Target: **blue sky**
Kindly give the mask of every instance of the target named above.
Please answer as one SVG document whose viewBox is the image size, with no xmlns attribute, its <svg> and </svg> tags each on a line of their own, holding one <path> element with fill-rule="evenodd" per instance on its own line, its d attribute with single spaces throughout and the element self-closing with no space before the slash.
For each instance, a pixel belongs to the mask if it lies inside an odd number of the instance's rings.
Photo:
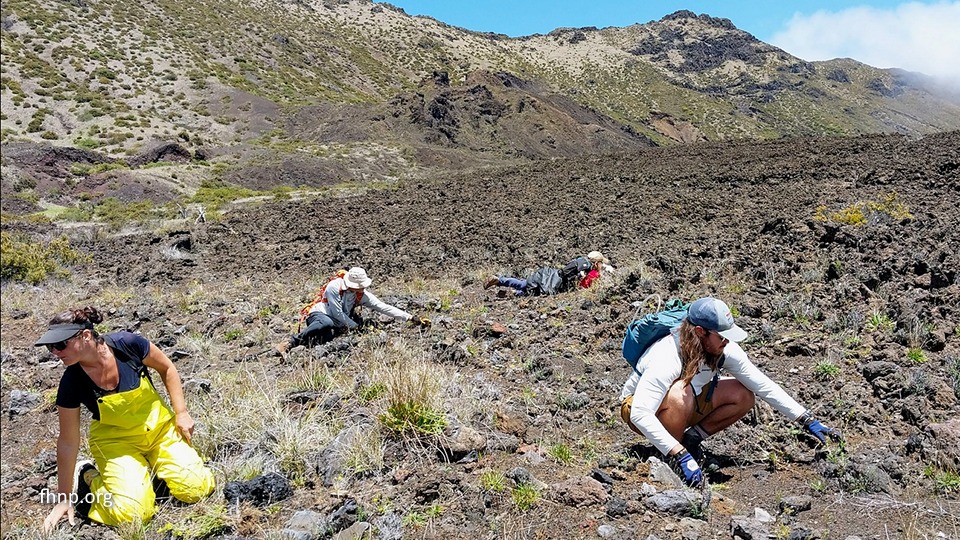
<svg viewBox="0 0 960 540">
<path fill-rule="evenodd" d="M 448 24 L 477 31 L 502 33 L 512 37 L 548 32 L 558 27 L 619 26 L 649 22 L 681 9 L 730 19 L 738 28 L 805 60 L 822 60 L 841 57 L 849 57 L 877 67 L 898 67 L 941 77 L 960 86 L 960 1 L 921 1 L 907 2 L 891 0 L 850 1 L 846 0 L 772 1 L 671 1 L 647 2 L 635 0 L 397 0 L 389 2 L 412 15 L 427 15 Z"/>
</svg>

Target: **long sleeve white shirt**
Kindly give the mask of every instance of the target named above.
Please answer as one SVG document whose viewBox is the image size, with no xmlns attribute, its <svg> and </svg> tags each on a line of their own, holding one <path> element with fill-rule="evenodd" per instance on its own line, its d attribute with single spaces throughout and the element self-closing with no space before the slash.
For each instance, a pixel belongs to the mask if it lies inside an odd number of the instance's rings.
<svg viewBox="0 0 960 540">
<path fill-rule="evenodd" d="M 310 313 L 320 312 L 331 318 L 335 324 L 352 329 L 356 327 L 357 323 L 350 319 L 349 314 L 357 302 L 355 292 L 348 290 L 342 277 L 329 282 L 324 292 L 324 301 L 318 302 L 311 308 Z M 405 311 L 380 301 L 370 290 L 365 290 L 360 300 L 360 305 L 395 318 L 400 321 L 410 320 L 413 316 Z"/>
<path fill-rule="evenodd" d="M 621 401 L 632 395 L 631 422 L 665 455 L 679 443 L 663 426 L 656 414 L 671 385 L 681 377 L 682 364 L 673 334 L 659 340 L 650 347 L 638 361 L 637 367 L 626 380 L 621 393 Z M 805 408 L 792 398 L 776 383 L 758 369 L 748 358 L 744 350 L 737 343 L 731 342 L 724 347 L 725 358 L 722 370 L 731 375 L 757 396 L 767 402 L 782 414 L 793 420 L 805 413 Z M 716 372 L 704 365 L 690 382 L 699 395 L 703 388 L 710 383 Z"/>
</svg>

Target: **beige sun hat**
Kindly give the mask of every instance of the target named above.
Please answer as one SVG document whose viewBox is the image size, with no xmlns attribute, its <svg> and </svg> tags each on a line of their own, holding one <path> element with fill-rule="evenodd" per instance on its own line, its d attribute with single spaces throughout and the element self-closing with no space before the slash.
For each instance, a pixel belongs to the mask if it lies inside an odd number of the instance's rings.
<svg viewBox="0 0 960 540">
<path fill-rule="evenodd" d="M 345 283 L 349 288 L 358 289 L 363 289 L 368 287 L 372 283 L 372 279 L 368 277 L 366 271 L 360 267 L 352 267 L 343 278 Z"/>
<path fill-rule="evenodd" d="M 599 251 L 591 251 L 587 256 L 588 260 L 594 263 L 609 264 L 610 261 Z"/>
</svg>

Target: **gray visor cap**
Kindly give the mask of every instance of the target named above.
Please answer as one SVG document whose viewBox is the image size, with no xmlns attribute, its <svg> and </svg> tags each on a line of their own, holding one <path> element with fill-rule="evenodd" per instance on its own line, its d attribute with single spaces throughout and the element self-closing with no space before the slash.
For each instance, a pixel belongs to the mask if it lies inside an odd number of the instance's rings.
<svg viewBox="0 0 960 540">
<path fill-rule="evenodd" d="M 42 346 L 57 343 L 68 339 L 74 336 L 84 329 L 92 329 L 91 325 L 72 323 L 69 324 L 59 324 L 51 325 L 48 329 L 34 344 L 34 346 Z"/>
</svg>

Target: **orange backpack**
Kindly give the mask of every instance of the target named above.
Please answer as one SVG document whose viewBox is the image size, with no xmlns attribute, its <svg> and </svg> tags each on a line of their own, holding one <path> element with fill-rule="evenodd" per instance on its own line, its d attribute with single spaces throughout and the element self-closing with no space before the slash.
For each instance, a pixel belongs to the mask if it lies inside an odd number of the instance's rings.
<svg viewBox="0 0 960 540">
<path fill-rule="evenodd" d="M 324 296 L 326 287 L 333 281 L 346 275 L 346 271 L 341 269 L 337 271 L 335 275 L 329 278 L 327 283 L 321 287 L 311 302 L 301 309 L 297 332 L 299 333 L 302 323 L 308 316 L 312 308 L 318 303 L 327 301 Z M 355 306 L 359 306 L 365 291 L 361 290 L 360 291 L 356 291 Z"/>
</svg>

